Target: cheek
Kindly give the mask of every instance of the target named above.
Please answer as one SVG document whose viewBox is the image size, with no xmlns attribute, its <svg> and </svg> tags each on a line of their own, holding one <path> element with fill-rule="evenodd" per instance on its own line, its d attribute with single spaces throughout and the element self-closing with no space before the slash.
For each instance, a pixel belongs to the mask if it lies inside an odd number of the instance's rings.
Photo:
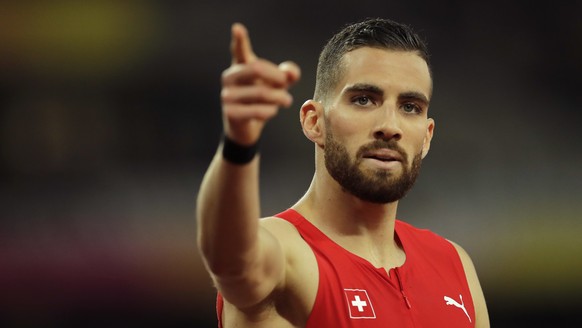
<svg viewBox="0 0 582 328">
<path fill-rule="evenodd" d="M 409 138 L 409 144 L 411 148 L 411 153 L 415 155 L 423 150 L 427 136 L 426 132 L 426 128 L 423 124 L 422 126 L 417 126 L 410 130 L 408 134 Z"/>
<path fill-rule="evenodd" d="M 328 126 L 336 139 L 347 146 L 351 143 L 357 143 L 357 139 L 366 139 L 367 133 L 369 131 L 371 122 L 367 122 L 367 115 L 359 115 L 355 117 L 346 112 L 342 113 L 336 112 L 334 116 L 329 118 Z"/>
</svg>

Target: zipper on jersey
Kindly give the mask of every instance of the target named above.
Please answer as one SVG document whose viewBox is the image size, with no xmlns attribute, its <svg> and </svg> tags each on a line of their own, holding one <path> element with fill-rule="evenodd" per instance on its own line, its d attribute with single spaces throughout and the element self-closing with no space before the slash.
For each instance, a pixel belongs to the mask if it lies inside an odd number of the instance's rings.
<svg viewBox="0 0 582 328">
<path fill-rule="evenodd" d="M 399 273 L 398 268 L 395 268 L 394 271 L 396 275 L 396 278 L 398 282 L 401 294 L 402 294 L 403 298 L 408 309 L 411 309 L 411 305 L 409 300 L 405 293 L 404 289 Z"/>
</svg>

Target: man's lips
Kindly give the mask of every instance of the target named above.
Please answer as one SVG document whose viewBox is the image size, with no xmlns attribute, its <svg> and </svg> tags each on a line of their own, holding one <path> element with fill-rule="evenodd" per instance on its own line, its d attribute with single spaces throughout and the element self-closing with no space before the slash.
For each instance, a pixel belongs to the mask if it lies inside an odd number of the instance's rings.
<svg viewBox="0 0 582 328">
<path fill-rule="evenodd" d="M 363 158 L 367 158 L 376 159 L 382 161 L 398 161 L 402 162 L 403 158 L 401 154 L 397 151 L 389 149 L 383 148 L 384 149 L 379 149 L 373 150 L 366 152 L 363 154 Z"/>
</svg>

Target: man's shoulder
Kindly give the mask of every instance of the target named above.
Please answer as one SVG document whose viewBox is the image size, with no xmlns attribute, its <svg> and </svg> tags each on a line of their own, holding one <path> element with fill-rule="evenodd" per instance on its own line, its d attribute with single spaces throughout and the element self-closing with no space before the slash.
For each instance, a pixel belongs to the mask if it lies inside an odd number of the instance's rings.
<svg viewBox="0 0 582 328">
<path fill-rule="evenodd" d="M 396 220 L 396 224 L 395 226 L 396 232 L 400 239 L 406 240 L 408 244 L 413 244 L 417 246 L 428 245 L 430 246 L 435 245 L 441 245 L 449 250 L 454 247 L 452 243 L 447 239 L 438 233 L 430 229 L 426 228 L 421 228 L 400 220 Z"/>
<path fill-rule="evenodd" d="M 291 237 L 295 236 L 299 236 L 298 230 L 292 223 L 285 219 L 275 216 L 271 216 L 269 217 L 265 217 L 260 219 L 259 223 L 261 227 L 267 230 L 277 236 L 287 236 Z"/>
<path fill-rule="evenodd" d="M 298 238 L 302 240 L 300 233 L 297 227 L 299 225 L 305 220 L 299 213 L 294 210 L 290 208 L 278 214 L 260 219 L 260 226 L 266 229 L 272 233 L 279 237 L 286 238 Z"/>
<path fill-rule="evenodd" d="M 286 266 L 284 282 L 274 294 L 273 304 L 287 308 L 294 308 L 295 314 L 301 316 L 302 320 L 306 319 L 310 312 L 315 299 L 318 288 L 319 278 L 319 270 L 316 258 L 311 248 L 303 238 L 295 226 L 291 222 L 279 217 L 268 217 L 260 220 L 260 226 L 273 235 L 278 241 L 286 260 Z"/>
<path fill-rule="evenodd" d="M 410 223 L 398 219 L 396 220 L 395 229 L 396 229 L 398 233 L 406 233 L 414 235 L 432 235 L 441 237 L 440 236 L 440 235 L 428 228 L 424 228 L 418 227 Z"/>
<path fill-rule="evenodd" d="M 288 261 L 298 260 L 305 257 L 306 253 L 311 253 L 311 249 L 303 238 L 295 225 L 283 218 L 275 216 L 260 219 L 260 226 L 278 240 L 279 244 L 283 250 Z"/>
</svg>

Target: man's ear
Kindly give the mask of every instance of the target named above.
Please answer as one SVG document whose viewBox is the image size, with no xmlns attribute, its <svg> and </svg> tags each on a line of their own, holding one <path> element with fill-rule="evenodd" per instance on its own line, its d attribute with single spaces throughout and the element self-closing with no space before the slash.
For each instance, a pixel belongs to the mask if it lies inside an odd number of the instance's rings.
<svg viewBox="0 0 582 328">
<path fill-rule="evenodd" d="M 427 122 L 426 134 L 423 142 L 422 157 L 423 158 L 428 154 L 430 147 L 431 141 L 433 136 L 435 125 L 435 121 L 431 118 L 429 118 Z"/>
<path fill-rule="evenodd" d="M 304 135 L 310 140 L 320 146 L 323 146 L 324 138 L 324 133 L 323 118 L 324 110 L 323 105 L 319 102 L 312 100 L 307 100 L 302 106 L 300 110 L 300 121 Z"/>
</svg>

